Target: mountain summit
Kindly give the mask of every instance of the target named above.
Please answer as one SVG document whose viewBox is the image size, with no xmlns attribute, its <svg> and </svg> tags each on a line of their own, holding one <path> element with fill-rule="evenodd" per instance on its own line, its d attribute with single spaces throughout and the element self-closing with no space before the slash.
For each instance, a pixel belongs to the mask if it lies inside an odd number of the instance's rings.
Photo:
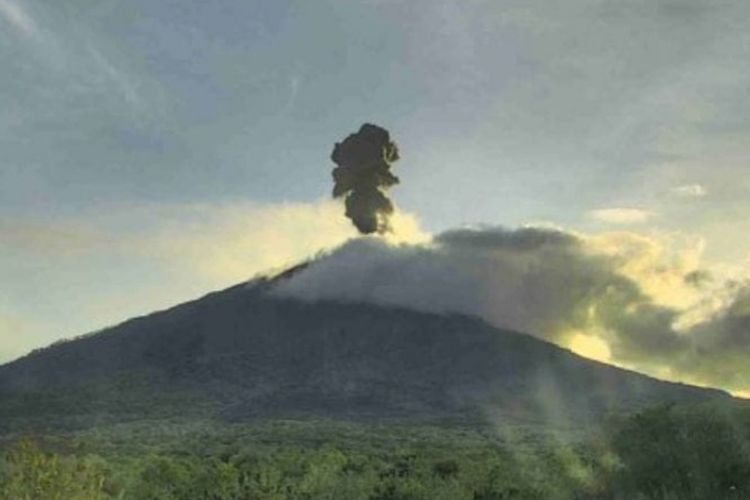
<svg viewBox="0 0 750 500">
<path fill-rule="evenodd" d="M 609 412 L 635 409 L 654 403 L 730 399 L 725 392 L 666 382 L 577 356 L 566 350 L 524 334 L 495 328 L 480 319 L 459 315 L 437 315 L 371 305 L 330 302 L 304 302 L 268 294 L 275 281 L 289 278 L 294 269 L 272 280 L 263 279 L 233 287 L 178 306 L 129 321 L 101 331 L 41 349 L 0 367 L 0 430 L 54 426 L 72 428 L 149 418 L 212 418 L 234 421 L 262 417 L 413 418 L 480 419 L 574 426 L 596 423 Z"/>
</svg>

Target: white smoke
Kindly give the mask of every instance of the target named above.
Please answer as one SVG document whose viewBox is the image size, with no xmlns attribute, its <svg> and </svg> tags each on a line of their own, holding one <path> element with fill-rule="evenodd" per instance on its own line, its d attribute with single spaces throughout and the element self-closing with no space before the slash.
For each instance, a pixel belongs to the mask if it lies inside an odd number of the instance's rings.
<svg viewBox="0 0 750 500">
<path fill-rule="evenodd" d="M 740 370 L 740 375 L 721 373 L 719 360 L 728 358 L 727 341 L 715 338 L 732 337 L 731 347 L 746 354 L 750 351 L 750 334 L 742 341 L 734 325 L 726 325 L 729 312 L 735 310 L 743 285 L 737 284 L 722 305 L 706 306 L 706 295 L 717 295 L 717 286 L 700 264 L 701 241 L 688 242 L 678 250 L 670 250 L 662 242 L 629 233 L 613 233 L 591 236 L 554 229 L 525 227 L 514 231 L 501 228 L 460 229 L 440 233 L 427 243 L 392 245 L 378 238 L 360 238 L 347 242 L 290 279 L 279 283 L 274 293 L 310 301 L 323 300 L 371 303 L 437 313 L 460 313 L 478 316 L 498 327 L 525 332 L 594 357 L 663 377 L 719 386 L 738 391 L 750 389 L 750 366 Z"/>
</svg>

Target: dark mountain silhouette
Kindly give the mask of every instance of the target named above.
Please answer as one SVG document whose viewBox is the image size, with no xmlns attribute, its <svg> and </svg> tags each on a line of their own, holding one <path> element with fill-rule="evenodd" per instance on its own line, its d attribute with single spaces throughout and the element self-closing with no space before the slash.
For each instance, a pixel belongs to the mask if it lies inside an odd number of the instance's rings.
<svg viewBox="0 0 750 500">
<path fill-rule="evenodd" d="M 242 284 L 160 312 L 130 320 L 111 328 L 42 349 L 0 367 L 0 431 L 44 427 L 78 427 L 148 418 L 215 418 L 232 421 L 260 417 L 318 416 L 356 418 L 404 418 L 493 419 L 505 421 L 578 426 L 597 422 L 610 411 L 631 410 L 659 402 L 690 402 L 730 399 L 725 392 L 666 382 L 579 357 L 566 350 L 524 334 L 497 329 L 476 318 L 458 315 L 437 315 L 371 305 L 327 302 L 309 303 L 268 295 L 269 280 L 263 280 Z M 293 270 L 275 279 L 286 279 Z"/>
</svg>

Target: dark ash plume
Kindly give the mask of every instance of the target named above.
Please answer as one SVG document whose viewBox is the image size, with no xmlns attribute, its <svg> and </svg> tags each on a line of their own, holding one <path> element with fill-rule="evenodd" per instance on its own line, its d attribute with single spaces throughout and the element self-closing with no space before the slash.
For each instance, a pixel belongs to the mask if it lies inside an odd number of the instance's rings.
<svg viewBox="0 0 750 500">
<path fill-rule="evenodd" d="M 332 173 L 335 185 L 332 193 L 335 198 L 345 197 L 346 216 L 351 219 L 356 228 L 363 234 L 388 232 L 390 228 L 388 219 L 395 209 L 384 191 L 399 183 L 399 179 L 390 172 L 391 164 L 399 159 L 397 145 L 392 142 L 388 131 L 376 125 L 365 123 L 357 133 L 349 135 L 342 143 L 336 143 L 330 158 L 337 166 Z"/>
</svg>

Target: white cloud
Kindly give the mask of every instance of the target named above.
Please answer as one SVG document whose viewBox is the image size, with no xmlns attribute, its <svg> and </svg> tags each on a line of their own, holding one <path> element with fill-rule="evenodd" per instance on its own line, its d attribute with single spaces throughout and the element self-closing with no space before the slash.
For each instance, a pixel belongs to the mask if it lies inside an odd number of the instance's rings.
<svg viewBox="0 0 750 500">
<path fill-rule="evenodd" d="M 654 216 L 654 213 L 646 210 L 635 208 L 627 208 L 618 207 L 614 208 L 606 208 L 590 211 L 588 215 L 592 218 L 602 222 L 614 224 L 632 224 L 645 222 Z"/>
<path fill-rule="evenodd" d="M 703 185 L 695 183 L 697 184 L 689 184 L 685 185 L 677 186 L 671 189 L 671 193 L 677 196 L 688 198 L 698 198 L 706 196 L 708 193 L 706 188 Z"/>
<path fill-rule="evenodd" d="M 9 0 L 0 0 L 0 15 L 15 28 L 24 34 L 30 36 L 34 36 L 37 32 L 36 24 L 34 21 L 20 5 Z"/>
</svg>

